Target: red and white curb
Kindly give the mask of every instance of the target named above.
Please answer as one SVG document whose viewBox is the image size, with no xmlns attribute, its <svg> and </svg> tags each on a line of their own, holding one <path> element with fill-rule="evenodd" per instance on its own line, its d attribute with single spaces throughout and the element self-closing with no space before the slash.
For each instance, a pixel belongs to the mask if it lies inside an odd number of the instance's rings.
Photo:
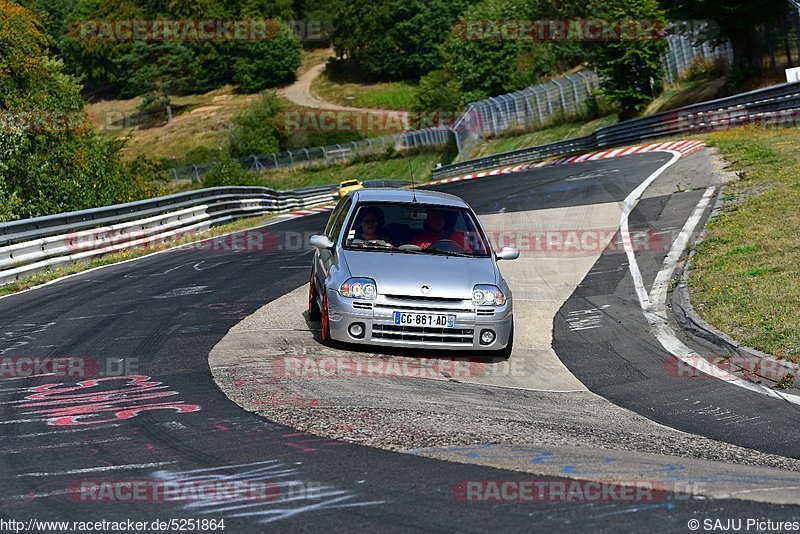
<svg viewBox="0 0 800 534">
<path fill-rule="evenodd" d="M 293 211 L 287 215 L 293 218 L 305 216 L 323 212 L 331 211 L 335 205 L 326 205 L 322 206 Z"/>
<path fill-rule="evenodd" d="M 280 222 L 298 218 L 331 211 L 335 206 L 335 204 L 328 204 L 322 206 L 306 208 L 305 209 L 297 210 L 291 212 L 278 215 L 271 220 L 274 222 Z"/>
<path fill-rule="evenodd" d="M 564 157 L 553 160 L 535 163 L 517 165 L 450 178 L 431 181 L 420 185 L 436 185 L 497 175 L 514 173 L 532 169 L 555 165 L 576 163 L 599 160 L 650 152 L 667 151 L 677 151 L 684 157 L 705 147 L 703 141 L 691 140 L 678 141 L 640 145 L 609 150 L 593 152 L 576 156 Z"/>
<path fill-rule="evenodd" d="M 431 181 L 419 184 L 420 186 L 431 185 L 436 185 L 503 174 L 507 174 L 549 166 L 585 162 L 651 152 L 666 151 L 676 151 L 685 156 L 701 149 L 705 146 L 702 141 L 692 140 L 678 141 L 631 146 L 610 150 L 593 152 L 581 155 L 560 158 L 542 162 L 517 165 L 455 177 Z M 333 204 L 298 210 L 276 217 L 277 220 L 288 220 L 330 211 L 334 208 Z"/>
</svg>

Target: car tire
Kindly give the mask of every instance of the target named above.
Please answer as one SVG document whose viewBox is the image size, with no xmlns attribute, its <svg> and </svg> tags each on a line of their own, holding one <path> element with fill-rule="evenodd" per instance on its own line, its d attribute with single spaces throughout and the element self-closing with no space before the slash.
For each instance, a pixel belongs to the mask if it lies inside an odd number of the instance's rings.
<svg viewBox="0 0 800 534">
<path fill-rule="evenodd" d="M 317 298 L 317 294 L 315 284 L 313 271 L 312 271 L 310 279 L 309 295 L 308 300 L 308 314 L 309 320 L 314 321 L 320 321 L 322 317 L 322 314 L 318 304 Z"/>
<path fill-rule="evenodd" d="M 328 303 L 327 294 L 323 295 L 321 318 L 321 336 L 323 343 L 328 344 L 332 344 L 332 340 L 330 332 L 330 327 L 328 311 Z"/>
</svg>

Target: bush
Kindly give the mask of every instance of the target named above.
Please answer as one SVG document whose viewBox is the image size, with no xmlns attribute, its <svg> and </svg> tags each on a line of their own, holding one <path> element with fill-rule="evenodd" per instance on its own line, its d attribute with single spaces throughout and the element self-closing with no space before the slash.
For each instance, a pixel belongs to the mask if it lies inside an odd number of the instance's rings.
<svg viewBox="0 0 800 534">
<path fill-rule="evenodd" d="M 248 171 L 243 168 L 238 160 L 232 158 L 228 155 L 224 155 L 221 159 L 215 163 L 211 170 L 203 177 L 203 187 L 234 186 L 263 186 L 263 182 L 257 174 Z"/>
<path fill-rule="evenodd" d="M 242 44 L 237 47 L 236 57 L 233 68 L 234 74 L 234 81 L 238 84 L 241 91 L 248 93 L 256 92 L 285 83 L 293 81 L 296 69 L 301 65 L 301 43 L 291 29 L 282 24 L 272 39 Z"/>
<path fill-rule="evenodd" d="M 414 107 L 414 111 L 457 111 L 461 106 L 461 86 L 457 79 L 449 72 L 441 70 L 437 70 L 431 72 L 421 78 L 415 96 L 416 101 Z"/>
<path fill-rule="evenodd" d="M 284 148 L 287 138 L 286 133 L 277 129 L 274 122 L 276 113 L 280 111 L 281 107 L 275 92 L 265 92 L 260 99 L 234 118 L 234 125 L 231 133 L 229 150 L 231 157 L 242 157 L 266 154 L 279 151 Z"/>
<path fill-rule="evenodd" d="M 8 219 L 33 217 L 135 200 L 158 193 L 159 189 L 152 179 L 152 169 L 143 160 L 127 165 L 120 161 L 118 144 L 102 138 L 89 129 L 80 94 L 81 86 L 73 77 L 65 73 L 63 64 L 48 57 L 48 40 L 31 12 L 6 0 L 0 0 L 0 72 L 0 109 L 9 111 L 1 117 L 8 121 L 0 126 L 0 219 Z M 15 120 L 15 117 L 32 117 L 37 121 Z"/>
<path fill-rule="evenodd" d="M 726 76 L 730 73 L 730 69 L 726 61 L 720 58 L 710 60 L 704 57 L 700 57 L 695 59 L 685 71 L 679 77 L 679 81 L 693 81 L 711 79 Z"/>
</svg>

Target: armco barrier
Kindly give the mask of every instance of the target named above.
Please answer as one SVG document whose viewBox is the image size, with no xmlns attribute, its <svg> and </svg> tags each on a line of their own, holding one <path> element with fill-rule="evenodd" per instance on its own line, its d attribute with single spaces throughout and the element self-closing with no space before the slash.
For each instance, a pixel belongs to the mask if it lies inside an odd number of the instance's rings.
<svg viewBox="0 0 800 534">
<path fill-rule="evenodd" d="M 649 116 L 623 122 L 602 128 L 587 136 L 498 154 L 439 167 L 432 171 L 432 179 L 437 179 L 491 169 L 496 167 L 543 160 L 551 157 L 576 154 L 594 149 L 611 147 L 680 134 L 693 134 L 755 122 L 766 122 L 779 123 L 785 120 L 796 122 L 796 114 L 800 109 L 800 82 L 778 85 L 750 92 L 696 104 Z"/>
<path fill-rule="evenodd" d="M 0 285 L 66 264 L 133 247 L 167 241 L 186 234 L 205 230 L 233 219 L 301 209 L 332 201 L 336 198 L 335 185 L 278 191 L 262 187 L 215 187 L 122 204 L 16 221 L 0 224 Z M 364 181 L 366 187 L 400 187 L 410 183 L 406 181 Z"/>
<path fill-rule="evenodd" d="M 194 232 L 202 231 L 237 218 L 302 209 L 332 201 L 336 198 L 335 185 L 285 191 L 277 191 L 264 187 L 215 187 L 122 204 L 16 221 L 0 224 L 0 285 L 66 264 L 133 247 L 167 241 Z M 402 187 L 410 182 L 394 180 L 364 181 L 366 187 Z"/>
<path fill-rule="evenodd" d="M 0 285 L 65 264 L 148 243 L 166 241 L 188 232 L 201 231 L 236 218 L 303 208 L 331 201 L 334 197 L 334 186 L 327 186 L 286 192 L 258 187 L 217 187 L 124 204 L 16 221 L 0 224 Z"/>
</svg>

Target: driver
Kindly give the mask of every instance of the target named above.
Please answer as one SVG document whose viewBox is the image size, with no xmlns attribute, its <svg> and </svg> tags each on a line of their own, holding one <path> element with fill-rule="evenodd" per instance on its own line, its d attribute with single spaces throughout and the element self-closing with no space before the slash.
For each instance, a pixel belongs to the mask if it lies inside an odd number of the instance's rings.
<svg viewBox="0 0 800 534">
<path fill-rule="evenodd" d="M 383 234 L 378 233 L 378 229 L 382 224 L 384 220 L 383 210 L 375 207 L 368 207 L 361 210 L 357 223 L 361 231 L 356 232 L 355 238 L 360 240 L 369 241 L 383 241 L 390 245 L 390 238 Z"/>
<path fill-rule="evenodd" d="M 423 249 L 427 248 L 433 243 L 444 240 L 452 241 L 464 250 L 468 250 L 463 232 L 455 231 L 448 233 L 446 230 L 446 219 L 443 210 L 433 208 L 427 211 L 427 216 L 425 221 L 423 230 L 415 235 L 413 239 L 413 244 Z"/>
</svg>

